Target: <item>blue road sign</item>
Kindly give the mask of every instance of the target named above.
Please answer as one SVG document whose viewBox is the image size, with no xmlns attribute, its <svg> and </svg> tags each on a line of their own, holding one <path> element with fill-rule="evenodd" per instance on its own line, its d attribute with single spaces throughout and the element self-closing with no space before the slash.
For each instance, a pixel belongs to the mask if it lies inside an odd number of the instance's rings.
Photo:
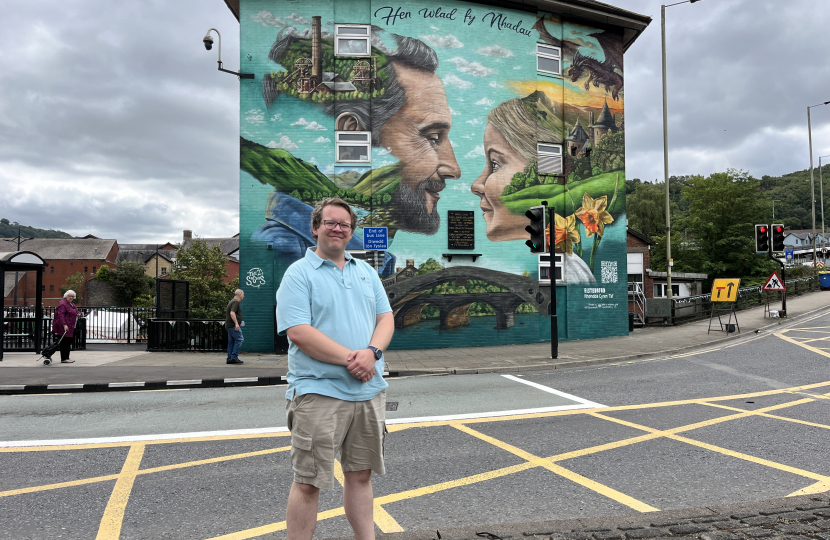
<svg viewBox="0 0 830 540">
<path fill-rule="evenodd" d="M 785 256 L 786 261 L 790 262 L 793 260 L 794 256 L 794 250 L 795 249 L 791 248 L 790 249 L 786 249 L 784 250 Z"/>
<path fill-rule="evenodd" d="M 388 250 L 388 242 L 387 227 L 365 227 L 363 230 L 363 238 L 364 250 Z"/>
</svg>

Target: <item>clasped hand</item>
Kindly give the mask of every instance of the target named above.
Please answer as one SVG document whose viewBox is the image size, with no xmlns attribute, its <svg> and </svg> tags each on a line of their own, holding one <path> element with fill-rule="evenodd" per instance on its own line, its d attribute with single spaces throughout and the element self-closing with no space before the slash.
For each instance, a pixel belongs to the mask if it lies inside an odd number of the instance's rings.
<svg viewBox="0 0 830 540">
<path fill-rule="evenodd" d="M 367 382 L 373 378 L 375 374 L 375 357 L 373 352 L 369 349 L 360 349 L 362 350 L 351 351 L 347 358 L 347 363 L 346 367 L 350 374 L 362 382 Z"/>
</svg>

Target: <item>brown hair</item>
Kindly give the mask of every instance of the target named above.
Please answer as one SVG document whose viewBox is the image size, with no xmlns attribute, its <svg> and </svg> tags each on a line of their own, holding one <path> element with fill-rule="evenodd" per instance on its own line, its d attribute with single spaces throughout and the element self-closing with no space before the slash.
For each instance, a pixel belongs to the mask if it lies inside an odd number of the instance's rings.
<svg viewBox="0 0 830 540">
<path fill-rule="evenodd" d="M 537 159 L 537 142 L 562 143 L 562 137 L 539 125 L 536 118 L 524 108 L 522 99 L 516 98 L 501 103 L 488 114 L 487 120 L 496 128 L 515 151 L 529 161 Z"/>
<path fill-rule="evenodd" d="M 348 211 L 350 216 L 351 231 L 354 232 L 357 224 L 357 216 L 351 207 L 342 199 L 335 197 L 328 197 L 320 201 L 312 212 L 311 217 L 311 224 L 313 229 L 319 229 L 321 225 L 323 209 L 327 206 L 332 205 L 338 206 Z M 312 234 L 315 239 L 317 239 L 317 235 L 312 230 Z"/>
</svg>

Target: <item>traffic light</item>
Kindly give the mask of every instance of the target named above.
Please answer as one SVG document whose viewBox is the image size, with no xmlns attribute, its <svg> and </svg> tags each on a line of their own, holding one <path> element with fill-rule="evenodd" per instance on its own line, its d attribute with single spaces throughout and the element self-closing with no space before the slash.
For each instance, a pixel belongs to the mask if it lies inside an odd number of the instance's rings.
<svg viewBox="0 0 830 540">
<path fill-rule="evenodd" d="M 530 248 L 531 253 L 542 253 L 546 252 L 546 206 L 535 206 L 526 211 L 526 216 L 530 219 L 530 224 L 525 229 L 530 235 L 530 239 L 526 241 L 526 245 Z"/>
<path fill-rule="evenodd" d="M 770 230 L 768 225 L 762 224 L 755 224 L 755 234 L 756 252 L 758 253 L 765 252 L 763 253 L 769 252 L 770 242 Z"/>
<path fill-rule="evenodd" d="M 772 238 L 771 243 L 773 252 L 783 252 L 785 248 L 784 241 L 784 231 L 785 229 L 783 224 L 772 224 L 771 227 L 772 234 Z"/>
</svg>

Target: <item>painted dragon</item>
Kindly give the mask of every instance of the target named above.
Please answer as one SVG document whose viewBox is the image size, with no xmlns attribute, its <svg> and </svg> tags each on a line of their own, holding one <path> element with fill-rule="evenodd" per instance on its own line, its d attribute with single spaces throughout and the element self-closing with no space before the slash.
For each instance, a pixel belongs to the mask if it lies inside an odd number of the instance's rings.
<svg viewBox="0 0 830 540">
<path fill-rule="evenodd" d="M 619 94 L 624 85 L 623 72 L 623 54 L 621 41 L 619 36 L 607 31 L 599 32 L 587 35 L 596 39 L 603 51 L 605 60 L 601 62 L 595 58 L 583 55 L 580 51 L 580 45 L 571 41 L 557 39 L 549 33 L 544 23 L 544 17 L 540 17 L 533 27 L 539 34 L 541 39 L 546 43 L 561 48 L 563 56 L 570 58 L 571 64 L 567 72 L 572 82 L 576 82 L 587 73 L 588 77 L 583 86 L 587 92 L 591 85 L 598 88 L 602 85 L 615 101 L 619 101 Z"/>
</svg>

